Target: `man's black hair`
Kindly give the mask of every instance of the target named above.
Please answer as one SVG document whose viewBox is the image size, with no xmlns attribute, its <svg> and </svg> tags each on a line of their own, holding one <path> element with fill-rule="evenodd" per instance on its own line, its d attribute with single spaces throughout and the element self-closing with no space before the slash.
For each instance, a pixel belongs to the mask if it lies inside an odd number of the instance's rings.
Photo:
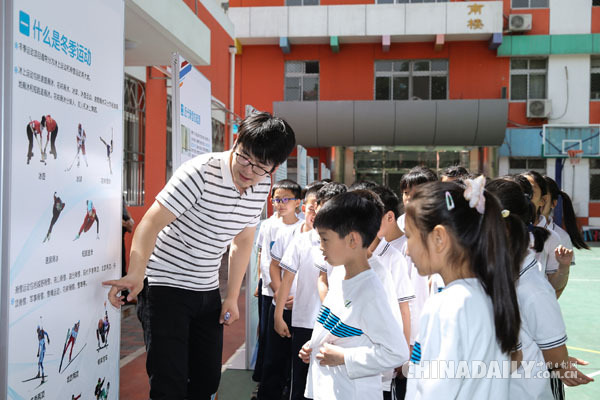
<svg viewBox="0 0 600 400">
<path fill-rule="evenodd" d="M 462 179 L 466 178 L 469 174 L 468 170 L 462 166 L 458 165 L 452 165 L 454 166 L 450 166 L 443 170 L 444 171 L 440 174 L 443 176 L 450 178 L 458 179 Z"/>
<path fill-rule="evenodd" d="M 435 173 L 430 169 L 426 167 L 422 166 L 418 166 L 413 168 L 406 174 L 401 178 L 400 186 L 402 193 L 406 190 L 425 183 L 430 182 L 437 181 L 438 179 Z"/>
<path fill-rule="evenodd" d="M 376 187 L 379 186 L 376 182 L 368 180 L 359 180 L 361 181 L 356 181 L 349 186 L 348 190 L 372 190 Z"/>
<path fill-rule="evenodd" d="M 315 218 L 314 227 L 318 229 L 328 229 L 336 232 L 339 237 L 343 238 L 352 232 L 356 232 L 361 236 L 363 248 L 367 248 L 375 238 L 380 226 L 383 213 L 383 207 L 381 203 L 373 192 L 364 190 L 356 190 L 339 194 L 331 199 L 320 209 Z"/>
<path fill-rule="evenodd" d="M 384 214 L 388 213 L 389 211 L 393 212 L 396 219 L 401 215 L 400 206 L 402 203 L 399 198 L 389 187 L 383 186 L 378 186 L 372 189 L 373 192 L 378 195 L 384 207 Z"/>
<path fill-rule="evenodd" d="M 285 179 L 277 182 L 272 186 L 271 193 L 271 197 L 275 196 L 276 189 L 287 190 L 291 191 L 296 199 L 302 199 L 301 196 L 302 190 L 299 184 L 294 181 L 290 179 Z"/>
<path fill-rule="evenodd" d="M 322 206 L 329 200 L 338 194 L 345 193 L 347 189 L 346 185 L 341 183 L 335 182 L 330 182 L 324 184 L 322 188 L 318 190 L 317 195 L 317 203 Z"/>
<path fill-rule="evenodd" d="M 295 145 L 295 135 L 292 129 L 287 122 L 280 118 L 272 116 L 269 112 L 259 112 L 246 117 L 239 126 L 239 133 L 234 148 L 235 151 L 240 146 L 251 156 L 255 157 L 258 162 L 268 165 L 272 165 L 273 169 L 284 162 L 292 151 Z"/>
<path fill-rule="evenodd" d="M 324 186 L 324 183 L 319 181 L 315 181 L 305 187 L 302 191 L 302 198 L 305 199 L 312 195 L 317 196 L 318 191 Z"/>
</svg>

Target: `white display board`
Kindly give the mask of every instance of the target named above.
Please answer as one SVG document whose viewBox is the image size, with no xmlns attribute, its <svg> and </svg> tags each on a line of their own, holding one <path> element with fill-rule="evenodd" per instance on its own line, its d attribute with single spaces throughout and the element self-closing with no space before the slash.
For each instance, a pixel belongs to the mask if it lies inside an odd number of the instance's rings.
<svg viewBox="0 0 600 400">
<path fill-rule="evenodd" d="M 321 179 L 330 179 L 331 177 L 330 171 L 323 162 L 320 164 L 321 170 Z"/>
<path fill-rule="evenodd" d="M 288 175 L 287 170 L 287 160 L 278 166 L 275 172 L 273 180 L 273 183 L 277 182 L 281 180 L 287 179 Z"/>
<path fill-rule="evenodd" d="M 211 82 L 186 60 L 178 54 L 175 53 L 173 69 L 176 73 L 174 81 L 179 83 L 173 87 L 173 131 L 173 172 L 183 163 L 201 154 L 212 152 L 211 91 Z"/>
<path fill-rule="evenodd" d="M 312 157 L 307 157 L 307 183 L 309 184 L 315 181 L 314 165 L 314 161 Z"/>
<path fill-rule="evenodd" d="M 303 146 L 299 145 L 297 147 L 297 182 L 301 187 L 305 187 L 309 183 L 307 180 L 307 150 Z"/>
<path fill-rule="evenodd" d="M 6 62 L 4 71 L 11 74 L 3 91 L 5 123 L 2 134 L 11 156 L 2 158 L 3 170 L 10 172 L 2 187 L 4 224 L 2 237 L 3 269 L 8 269 L 8 288 L 3 292 L 3 305 L 7 305 L 8 320 L 1 321 L 9 336 L 0 338 L 3 352 L 7 352 L 6 363 L 0 368 L 6 379 L 0 390 L 1 399 L 65 399 L 118 398 L 119 387 L 120 312 L 107 303 L 108 288 L 101 285 L 102 281 L 119 277 L 121 273 L 121 230 L 123 127 L 124 0 L 83 1 L 73 0 L 3 0 L 9 12 L 3 16 L 3 25 L 13 27 L 3 47 Z"/>
</svg>

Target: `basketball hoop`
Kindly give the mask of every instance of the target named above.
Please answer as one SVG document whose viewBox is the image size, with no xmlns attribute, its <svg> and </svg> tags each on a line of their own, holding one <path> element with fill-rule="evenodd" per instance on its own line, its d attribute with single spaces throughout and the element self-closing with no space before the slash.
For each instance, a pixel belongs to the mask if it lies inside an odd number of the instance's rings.
<svg viewBox="0 0 600 400">
<path fill-rule="evenodd" d="M 579 164 L 582 157 L 583 151 L 584 150 L 568 150 L 568 155 L 571 165 L 574 165 Z"/>
</svg>

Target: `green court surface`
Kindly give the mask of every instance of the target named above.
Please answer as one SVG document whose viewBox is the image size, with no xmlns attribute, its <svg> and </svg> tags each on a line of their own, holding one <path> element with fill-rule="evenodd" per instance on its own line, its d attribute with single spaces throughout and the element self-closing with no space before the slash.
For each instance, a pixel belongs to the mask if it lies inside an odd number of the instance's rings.
<svg viewBox="0 0 600 400">
<path fill-rule="evenodd" d="M 593 247 L 589 250 L 575 250 L 576 265 L 572 266 L 567 287 L 559 300 L 568 335 L 567 347 L 570 355 L 589 362 L 588 366 L 580 366 L 580 370 L 588 375 L 599 374 L 592 377 L 596 380 L 586 385 L 566 389 L 566 397 L 571 399 L 584 400 L 600 400 L 600 250 L 600 245 L 593 243 L 588 243 Z"/>
</svg>

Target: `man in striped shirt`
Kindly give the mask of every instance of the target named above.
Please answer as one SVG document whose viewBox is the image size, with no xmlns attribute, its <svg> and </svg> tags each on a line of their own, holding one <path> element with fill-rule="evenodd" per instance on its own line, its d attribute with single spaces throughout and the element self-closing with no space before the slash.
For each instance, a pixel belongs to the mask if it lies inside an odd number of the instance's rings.
<svg viewBox="0 0 600 400">
<path fill-rule="evenodd" d="M 220 153 L 203 154 L 183 164 L 164 187 L 136 229 L 131 246 L 129 272 L 124 278 L 103 283 L 112 286 L 107 297 L 116 308 L 124 304 L 125 297 L 119 293 L 123 290 L 130 290 L 126 300 L 131 301 L 139 294 L 137 313 L 143 325 L 147 354 L 147 370 L 150 380 L 150 399 L 209 399 L 217 390 L 220 378 L 223 324 L 229 325 L 239 318 L 237 302 L 243 277 L 249 261 L 256 227 L 271 185 L 271 174 L 278 165 L 285 161 L 295 145 L 295 137 L 291 128 L 286 122 L 267 113 L 256 113 L 245 119 L 240 126 L 238 138 L 232 150 Z M 219 269 L 222 256 L 230 244 L 227 297 L 222 304 L 219 292 Z"/>
</svg>

